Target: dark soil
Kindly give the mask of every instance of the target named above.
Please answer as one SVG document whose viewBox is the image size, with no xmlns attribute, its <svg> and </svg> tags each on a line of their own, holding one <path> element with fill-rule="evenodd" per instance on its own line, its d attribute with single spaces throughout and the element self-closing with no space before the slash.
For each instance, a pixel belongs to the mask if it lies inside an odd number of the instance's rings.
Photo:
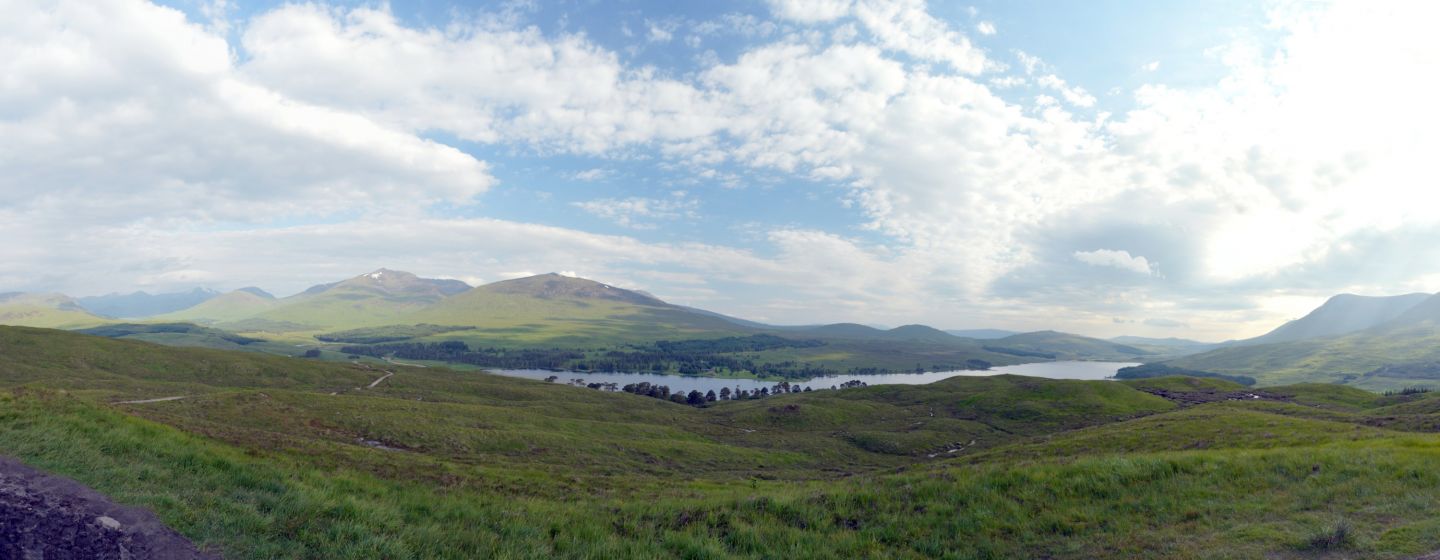
<svg viewBox="0 0 1440 560">
<path fill-rule="evenodd" d="M 1179 391 L 1172 391 L 1161 389 L 1144 389 L 1145 392 L 1173 401 L 1183 406 L 1187 406 L 1222 401 L 1239 401 L 1259 400 L 1285 402 L 1294 402 L 1292 397 L 1270 393 L 1260 390 L 1223 391 L 1213 390 Z"/>
<path fill-rule="evenodd" d="M 102 495 L 70 479 L 46 474 L 8 458 L 0 457 L 0 558 L 20 560 L 99 559 L 133 560 L 154 559 L 218 559 L 219 555 L 203 553 L 185 538 L 162 523 L 153 512 L 143 509 L 115 504 Z"/>
</svg>

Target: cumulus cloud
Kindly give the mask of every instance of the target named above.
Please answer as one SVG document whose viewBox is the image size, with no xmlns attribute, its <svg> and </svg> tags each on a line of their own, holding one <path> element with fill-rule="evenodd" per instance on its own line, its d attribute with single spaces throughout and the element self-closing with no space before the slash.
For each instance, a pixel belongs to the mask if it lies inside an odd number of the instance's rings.
<svg viewBox="0 0 1440 560">
<path fill-rule="evenodd" d="M 997 30 L 994 24 L 989 21 L 982 21 L 976 24 L 976 31 L 982 35 L 990 36 L 996 34 Z"/>
<path fill-rule="evenodd" d="M 1133 108 L 1092 116 L 1096 97 L 1035 56 L 1015 50 L 1011 70 L 971 43 L 964 30 L 932 14 L 922 0 L 770 0 L 775 22 L 735 14 L 684 31 L 699 37 L 725 32 L 751 39 L 732 58 L 707 57 L 694 71 L 672 74 L 633 64 L 581 34 L 545 34 L 510 15 L 458 18 L 440 27 L 414 26 L 381 7 L 342 8 L 291 4 L 264 11 L 235 29 L 239 43 L 227 43 L 221 24 L 188 22 L 180 12 L 140 2 L 101 1 L 9 5 L 0 33 L 0 234 L 29 241 L 0 247 L 6 286 L 87 285 L 76 271 L 97 267 L 140 284 L 223 277 L 239 269 L 216 263 L 190 239 L 247 264 L 262 241 L 294 242 L 294 257 L 334 245 L 353 250 L 335 263 L 370 270 L 343 238 L 400 216 L 426 225 L 395 239 L 460 252 L 475 270 L 432 272 L 491 277 L 518 270 L 622 271 L 638 265 L 656 275 L 710 273 L 710 261 L 751 269 L 785 295 L 757 294 L 798 317 L 828 305 L 823 289 L 865 320 L 912 311 L 936 318 L 977 309 L 1008 320 L 996 283 L 1029 271 L 1072 267 L 1133 271 L 1106 281 L 1148 283 L 1136 296 L 1106 294 L 1107 285 L 1053 287 L 1054 300 L 1033 305 L 1106 325 L 1116 309 L 1173 317 L 1195 327 L 1274 318 L 1274 297 L 1309 298 L 1359 285 L 1384 287 L 1440 278 L 1440 267 L 1392 256 L 1382 265 L 1352 266 L 1362 248 L 1397 247 L 1392 254 L 1425 254 L 1440 226 L 1427 162 L 1440 145 L 1440 111 L 1429 97 L 1440 45 L 1426 26 L 1440 8 L 1427 2 L 1376 9 L 1366 2 L 1279 3 L 1270 12 L 1278 46 L 1243 37 L 1209 51 L 1227 71 L 1214 84 L 1149 84 L 1129 93 Z M 500 221 L 442 221 L 429 208 L 468 204 L 495 184 L 486 163 L 433 137 L 541 155 L 633 156 L 696 178 L 778 176 L 789 184 L 826 184 L 862 217 L 867 243 L 826 231 L 771 226 L 761 237 L 773 259 L 719 246 L 663 246 Z M 626 227 L 646 228 L 699 211 L 694 197 L 639 197 L 608 191 L 577 207 Z M 515 230 L 571 249 L 535 259 L 485 243 L 483 248 L 433 243 L 442 235 L 499 241 Z M 1107 231 L 1132 233 L 1122 252 L 1099 232 L 1093 245 L 1060 247 L 1056 235 L 1084 216 L 1105 216 Z M 1274 295 L 1305 271 L 1325 271 L 1303 294 Z M 672 41 L 683 27 L 649 24 L 640 35 Z M 342 272 L 311 264 L 306 275 L 332 280 Z M 408 250 L 365 234 L 375 252 Z M 476 251 L 518 261 L 510 266 L 486 261 Z M 613 242 L 628 252 L 588 250 Z M 1166 263 L 1166 278 L 1158 278 L 1152 258 Z M 600 179 L 594 168 L 573 178 Z M 231 13 L 217 1 L 210 14 Z"/>
<path fill-rule="evenodd" d="M 1103 249 L 1088 251 L 1076 251 L 1072 256 L 1077 260 L 1088 265 L 1115 268 L 1148 275 L 1153 274 L 1156 270 L 1155 266 L 1142 256 L 1132 256 L 1128 251 Z"/>
<path fill-rule="evenodd" d="M 62 2 L 48 9 L 25 2 L 10 7 L 0 27 L 0 159 L 6 179 L 0 182 L 0 196 L 11 211 L 51 217 L 61 223 L 134 219 L 163 220 L 250 221 L 342 211 L 377 204 L 465 203 L 494 183 L 484 162 L 449 146 L 425 140 L 354 113 L 296 100 L 243 78 L 234 66 L 226 42 L 173 10 L 136 2 L 101 1 L 78 3 Z"/>
</svg>

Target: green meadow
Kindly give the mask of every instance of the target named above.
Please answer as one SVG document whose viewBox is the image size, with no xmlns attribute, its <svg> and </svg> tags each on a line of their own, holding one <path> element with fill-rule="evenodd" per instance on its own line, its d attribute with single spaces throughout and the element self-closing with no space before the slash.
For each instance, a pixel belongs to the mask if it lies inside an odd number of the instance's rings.
<svg viewBox="0 0 1440 560">
<path fill-rule="evenodd" d="M 151 507 L 172 527 L 231 558 L 1407 558 L 1440 549 L 1440 476 L 1433 467 L 1440 457 L 1440 400 L 1427 393 L 1387 396 L 1329 384 L 1270 387 L 1259 400 L 1239 386 L 1213 379 L 1163 378 L 1125 382 L 1049 380 L 1014 376 L 959 377 L 927 386 L 885 386 L 784 395 L 697 408 L 644 397 L 445 369 L 303 360 L 261 354 L 163 346 L 38 329 L 0 327 L 0 452 L 85 483 L 121 502 Z M 183 399 L 126 404 L 130 401 L 177 396 Z"/>
</svg>

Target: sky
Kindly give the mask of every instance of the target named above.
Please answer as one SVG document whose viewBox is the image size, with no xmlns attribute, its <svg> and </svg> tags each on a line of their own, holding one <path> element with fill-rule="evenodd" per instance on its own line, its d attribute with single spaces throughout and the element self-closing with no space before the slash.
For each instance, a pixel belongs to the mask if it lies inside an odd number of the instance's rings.
<svg viewBox="0 0 1440 560">
<path fill-rule="evenodd" d="M 1376 295 L 1440 291 L 1440 189 L 1432 163 L 1440 147 L 1438 2 L 1340 1 L 1329 2 L 766 0 L 728 2 L 566 1 L 285 3 L 224 0 L 0 0 L 0 235 L 0 290 L 85 294 L 258 286 L 282 295 L 383 267 L 478 284 L 555 270 L 650 292 L 669 301 L 777 324 L 849 322 L 958 328 L 1054 329 L 1096 336 L 1136 335 L 1220 340 L 1258 335 L 1342 292 Z"/>
</svg>

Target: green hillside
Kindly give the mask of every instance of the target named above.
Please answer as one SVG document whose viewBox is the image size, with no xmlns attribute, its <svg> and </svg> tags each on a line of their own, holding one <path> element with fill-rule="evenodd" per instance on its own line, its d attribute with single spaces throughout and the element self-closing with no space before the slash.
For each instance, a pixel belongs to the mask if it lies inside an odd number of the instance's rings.
<svg viewBox="0 0 1440 560">
<path fill-rule="evenodd" d="M 404 324 L 429 324 L 477 327 L 474 331 L 456 338 L 480 343 L 549 346 L 593 346 L 701 337 L 715 337 L 749 333 L 754 330 L 714 316 L 671 305 L 650 296 L 584 279 L 548 274 L 480 286 L 447 299 L 441 304 L 406 315 Z"/>
<path fill-rule="evenodd" d="M 279 304 L 275 298 L 242 289 L 229 292 L 183 310 L 153 317 L 152 320 L 163 322 L 189 322 L 206 325 L 229 323 L 253 317 Z"/>
<path fill-rule="evenodd" d="M 1237 342 L 1244 345 L 1277 343 L 1343 335 L 1377 327 L 1400 317 L 1430 298 L 1431 294 L 1413 293 L 1399 296 L 1376 297 L 1342 294 L 1334 296 L 1302 318 L 1290 321 L 1262 336 Z"/>
<path fill-rule="evenodd" d="M 1440 532 L 1430 513 L 1440 502 L 1440 436 L 1440 399 L 1429 393 L 1387 397 L 1328 385 L 1274 388 L 1261 400 L 1178 400 L 1180 394 L 1223 395 L 1237 387 L 1213 380 L 1149 379 L 1132 382 L 1055 381 L 1012 376 L 956 378 L 928 386 L 893 386 L 801 393 L 694 408 L 650 398 L 473 373 L 306 361 L 246 353 L 177 348 L 36 329 L 0 327 L 0 452 L 93 486 L 122 503 L 148 506 L 183 534 L 232 558 L 594 558 L 609 557 L 786 558 L 1410 558 L 1440 549 Z M 182 399 L 127 404 L 121 401 L 178 396 Z"/>
<path fill-rule="evenodd" d="M 275 305 L 250 317 L 221 324 L 225 328 L 241 331 L 314 331 L 366 327 L 402 323 L 405 316 L 431 306 L 469 287 L 457 281 L 421 278 L 406 272 L 382 269 L 339 282 L 315 287 L 300 294 L 278 300 Z"/>
<path fill-rule="evenodd" d="M 1374 390 L 1387 390 L 1413 386 L 1440 387 L 1440 368 L 1431 367 L 1413 368 L 1408 372 L 1397 366 L 1433 364 L 1440 361 L 1440 326 L 1426 322 L 1368 330 L 1339 337 L 1308 339 L 1282 343 L 1229 347 L 1167 361 L 1172 366 L 1254 377 L 1262 385 L 1270 385 L 1305 382 L 1344 383 Z"/>
<path fill-rule="evenodd" d="M 82 328 L 96 326 L 112 321 L 87 312 L 71 298 L 58 294 L 0 293 L 0 325 L 40 327 L 45 328 Z"/>
<path fill-rule="evenodd" d="M 1031 358 L 1067 360 L 1137 361 L 1147 358 L 1175 353 L 1174 349 L 1125 344 L 1053 331 L 1039 331 L 1014 335 L 998 339 L 984 341 L 984 347 L 989 351 Z"/>
</svg>

